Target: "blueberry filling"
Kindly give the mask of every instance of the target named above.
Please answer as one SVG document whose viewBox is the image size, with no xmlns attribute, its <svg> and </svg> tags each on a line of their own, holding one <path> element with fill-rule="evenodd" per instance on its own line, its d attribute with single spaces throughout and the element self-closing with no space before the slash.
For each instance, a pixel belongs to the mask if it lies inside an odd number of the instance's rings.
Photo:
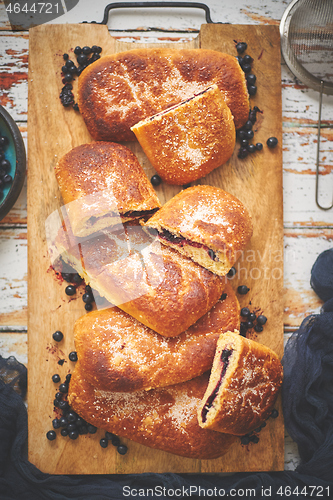
<svg viewBox="0 0 333 500">
<path fill-rule="evenodd" d="M 224 349 L 221 354 L 220 360 L 221 362 L 221 372 L 220 377 L 217 383 L 215 388 L 207 399 L 207 400 L 201 412 L 202 422 L 206 422 L 208 412 L 212 406 L 215 399 L 218 393 L 220 387 L 224 376 L 228 367 L 229 363 L 230 356 L 232 355 L 233 351 L 232 349 Z"/>
<path fill-rule="evenodd" d="M 206 250 L 211 260 L 217 262 L 219 261 L 218 257 L 214 251 L 210 249 L 205 245 L 201 243 L 195 242 L 185 238 L 182 236 L 178 236 L 163 228 L 162 232 L 159 232 L 158 235 L 160 239 L 165 240 L 175 245 L 182 247 L 185 245 L 189 245 L 198 248 L 202 248 Z M 154 230 L 149 231 L 155 235 L 156 231 Z"/>
</svg>

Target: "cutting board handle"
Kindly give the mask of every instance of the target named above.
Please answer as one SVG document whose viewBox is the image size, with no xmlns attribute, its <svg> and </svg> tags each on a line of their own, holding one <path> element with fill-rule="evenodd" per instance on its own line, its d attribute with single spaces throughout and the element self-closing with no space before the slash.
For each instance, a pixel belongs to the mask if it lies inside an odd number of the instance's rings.
<svg viewBox="0 0 333 500">
<path fill-rule="evenodd" d="M 197 8 L 205 10 L 206 22 L 209 23 L 213 23 L 210 15 L 210 11 L 209 7 L 205 4 L 196 2 L 178 2 L 157 1 L 153 2 L 122 2 L 110 3 L 105 7 L 103 20 L 100 24 L 108 24 L 109 13 L 111 10 L 119 8 L 145 8 L 158 7 L 171 8 L 175 7 L 184 8 Z"/>
</svg>

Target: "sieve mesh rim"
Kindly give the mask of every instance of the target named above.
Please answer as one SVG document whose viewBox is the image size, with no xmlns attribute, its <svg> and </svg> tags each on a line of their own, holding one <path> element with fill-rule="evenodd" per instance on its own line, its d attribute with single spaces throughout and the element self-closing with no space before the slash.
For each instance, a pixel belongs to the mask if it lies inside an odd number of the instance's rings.
<svg viewBox="0 0 333 500">
<path fill-rule="evenodd" d="M 302 83 L 316 91 L 326 93 L 324 94 L 333 95 L 333 83 L 323 81 L 323 86 L 321 80 L 312 74 L 303 67 L 294 56 L 294 53 L 290 46 L 289 39 L 289 25 L 293 15 L 303 0 L 293 0 L 284 13 L 281 19 L 280 27 L 281 50 L 285 62 L 290 70 Z"/>
</svg>

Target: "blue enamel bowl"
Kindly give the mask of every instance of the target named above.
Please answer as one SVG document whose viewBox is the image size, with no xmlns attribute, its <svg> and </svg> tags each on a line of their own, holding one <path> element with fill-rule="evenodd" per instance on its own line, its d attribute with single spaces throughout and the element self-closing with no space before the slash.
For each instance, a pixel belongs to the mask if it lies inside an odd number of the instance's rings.
<svg viewBox="0 0 333 500">
<path fill-rule="evenodd" d="M 2 185 L 0 191 L 0 220 L 2 220 L 11 209 L 15 203 L 22 189 L 24 183 L 26 167 L 26 155 L 24 143 L 20 132 L 15 122 L 7 111 L 0 105 L 0 136 L 7 137 L 8 143 L 3 149 L 5 157 L 10 163 L 10 168 L 5 172 L 11 176 L 12 181 Z"/>
</svg>

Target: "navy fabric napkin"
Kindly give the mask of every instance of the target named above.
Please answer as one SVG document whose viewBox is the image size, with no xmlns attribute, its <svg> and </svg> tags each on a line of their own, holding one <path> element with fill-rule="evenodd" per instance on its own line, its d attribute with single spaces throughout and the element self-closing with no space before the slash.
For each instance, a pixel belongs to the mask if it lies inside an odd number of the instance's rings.
<svg viewBox="0 0 333 500">
<path fill-rule="evenodd" d="M 300 327 L 288 340 L 283 358 L 284 380 L 282 391 L 285 425 L 290 435 L 298 445 L 301 461 L 296 471 L 269 473 L 238 473 L 227 476 L 216 474 L 157 474 L 78 476 L 55 476 L 42 473 L 26 459 L 27 428 L 27 414 L 23 399 L 26 388 L 26 368 L 13 358 L 0 358 L 0 500 L 37 500 L 42 499 L 61 500 L 78 499 L 91 500 L 137 498 L 152 498 L 156 499 L 179 498 L 201 499 L 207 497 L 220 498 L 232 496 L 236 498 L 276 499 L 333 498 L 333 286 L 333 250 L 319 255 L 311 273 L 311 284 L 317 293 L 323 283 L 325 301 L 321 313 L 306 317 Z"/>
</svg>

